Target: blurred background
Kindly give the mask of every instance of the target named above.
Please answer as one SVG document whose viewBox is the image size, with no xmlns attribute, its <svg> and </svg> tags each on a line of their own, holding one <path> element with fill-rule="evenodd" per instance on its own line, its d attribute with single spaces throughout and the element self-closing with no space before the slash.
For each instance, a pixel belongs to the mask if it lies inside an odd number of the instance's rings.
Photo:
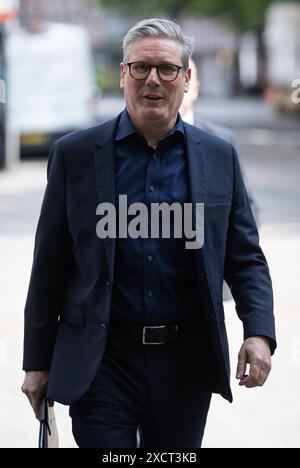
<svg viewBox="0 0 300 468">
<path fill-rule="evenodd" d="M 238 351 L 242 341 L 242 327 L 235 314 L 233 300 L 225 301 L 231 356 L 234 402 L 231 406 L 217 395 L 213 399 L 203 447 L 300 447 L 300 273 L 300 1 L 253 0 L 249 3 L 242 0 L 63 0 L 0 0 L 0 372 L 0 447 L 33 447 L 37 446 L 38 424 L 20 388 L 23 379 L 22 358 L 23 311 L 30 273 L 35 231 L 46 180 L 47 155 L 54 140 L 71 131 L 101 122 L 123 110 L 124 102 L 119 89 L 119 65 L 122 59 L 121 46 L 122 37 L 135 22 L 146 17 L 169 17 L 177 20 L 187 35 L 194 38 L 193 56 L 201 83 L 200 94 L 193 109 L 200 119 L 228 129 L 238 149 L 248 189 L 254 199 L 262 246 L 269 262 L 273 282 L 279 347 L 274 357 L 272 374 L 264 388 L 253 390 L 239 388 L 234 378 Z M 61 447 L 74 447 L 67 408 L 56 404 Z"/>
</svg>

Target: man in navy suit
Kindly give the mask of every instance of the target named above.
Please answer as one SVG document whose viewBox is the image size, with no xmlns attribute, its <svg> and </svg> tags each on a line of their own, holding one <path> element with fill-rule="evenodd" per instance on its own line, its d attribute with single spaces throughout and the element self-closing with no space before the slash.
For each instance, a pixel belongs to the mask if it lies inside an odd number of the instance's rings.
<svg viewBox="0 0 300 468">
<path fill-rule="evenodd" d="M 200 447 L 212 393 L 216 391 L 232 402 L 229 380 L 229 357 L 222 301 L 222 283 L 224 277 L 230 286 L 244 330 L 244 341 L 239 352 L 236 378 L 247 388 L 264 385 L 271 368 L 271 355 L 276 348 L 271 281 L 266 261 L 259 245 L 257 231 L 241 175 L 237 155 L 231 144 L 182 121 L 178 111 L 190 80 L 189 57 L 191 53 L 191 42 L 184 37 L 178 25 L 169 20 L 143 20 L 128 31 L 123 42 L 124 53 L 120 82 L 125 94 L 126 108 L 118 117 L 101 125 L 70 134 L 57 141 L 51 153 L 48 168 L 48 181 L 37 230 L 33 265 L 25 311 L 24 368 L 26 374 L 22 389 L 29 399 L 37 417 L 41 396 L 46 392 L 49 399 L 69 405 L 74 437 L 79 447 L 135 447 L 138 428 L 142 447 Z M 170 231 L 166 237 L 159 227 L 159 236 L 146 236 L 148 222 L 152 232 L 152 217 L 141 230 L 141 236 L 125 234 L 136 221 L 133 216 L 141 205 L 150 210 L 160 204 L 171 207 L 174 203 L 183 208 L 193 205 L 192 225 L 204 228 L 204 241 L 195 248 L 187 248 L 186 234 L 179 237 L 174 215 L 169 217 Z M 110 207 L 115 207 L 117 218 L 108 222 L 107 236 L 99 235 L 99 224 Z M 119 202 L 127 196 L 128 218 Z M 197 208 L 204 206 L 204 214 L 198 223 Z M 247 363 L 251 365 L 249 375 L 245 375 Z"/>
</svg>

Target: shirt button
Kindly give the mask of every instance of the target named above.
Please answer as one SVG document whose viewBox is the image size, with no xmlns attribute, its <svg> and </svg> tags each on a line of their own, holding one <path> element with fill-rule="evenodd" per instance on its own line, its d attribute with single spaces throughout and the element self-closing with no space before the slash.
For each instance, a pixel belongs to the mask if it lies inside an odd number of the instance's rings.
<svg viewBox="0 0 300 468">
<path fill-rule="evenodd" d="M 153 186 L 149 186 L 149 191 L 151 192 L 155 191 L 155 187 Z"/>
<path fill-rule="evenodd" d="M 150 290 L 149 289 L 147 294 L 149 298 L 150 297 L 152 296 L 152 291 Z"/>
<path fill-rule="evenodd" d="M 150 263 L 153 259 L 154 258 L 150 255 L 147 256 L 148 261 L 150 261 Z"/>
</svg>

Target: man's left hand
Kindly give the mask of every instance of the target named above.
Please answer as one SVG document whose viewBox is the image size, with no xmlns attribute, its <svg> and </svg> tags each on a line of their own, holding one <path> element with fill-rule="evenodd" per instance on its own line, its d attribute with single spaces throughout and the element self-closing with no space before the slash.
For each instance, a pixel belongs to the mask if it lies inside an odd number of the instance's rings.
<svg viewBox="0 0 300 468">
<path fill-rule="evenodd" d="M 271 356 L 268 338 L 260 336 L 254 336 L 245 340 L 240 350 L 238 357 L 238 362 L 236 378 L 240 380 L 239 385 L 251 388 L 264 385 L 264 384 L 267 379 L 271 369 Z M 249 375 L 245 375 L 247 364 L 250 364 L 250 368 Z"/>
</svg>

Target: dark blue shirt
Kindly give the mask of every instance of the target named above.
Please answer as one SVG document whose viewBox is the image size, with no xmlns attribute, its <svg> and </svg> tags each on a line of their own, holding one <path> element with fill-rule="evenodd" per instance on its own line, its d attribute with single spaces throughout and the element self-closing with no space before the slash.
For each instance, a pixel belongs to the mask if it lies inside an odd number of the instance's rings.
<svg viewBox="0 0 300 468">
<path fill-rule="evenodd" d="M 112 302 L 112 319 L 138 325 L 162 324 L 182 320 L 192 315 L 197 306 L 195 297 L 196 289 L 192 264 L 192 250 L 185 249 L 185 239 L 174 238 L 171 228 L 171 237 L 166 239 L 162 238 L 152 239 L 150 229 L 148 238 L 119 238 L 117 233 L 115 256 L 115 269 Z M 130 120 L 128 113 L 124 109 L 120 119 L 115 138 L 116 149 L 115 168 L 116 208 L 118 208 L 119 195 L 127 195 L 128 206 L 136 201 L 146 204 L 150 213 L 151 203 L 167 202 L 169 204 L 176 202 L 182 204 L 190 201 L 187 168 L 184 127 L 180 115 L 174 129 L 159 142 L 156 149 L 151 148 L 144 137 L 138 134 Z"/>
</svg>

